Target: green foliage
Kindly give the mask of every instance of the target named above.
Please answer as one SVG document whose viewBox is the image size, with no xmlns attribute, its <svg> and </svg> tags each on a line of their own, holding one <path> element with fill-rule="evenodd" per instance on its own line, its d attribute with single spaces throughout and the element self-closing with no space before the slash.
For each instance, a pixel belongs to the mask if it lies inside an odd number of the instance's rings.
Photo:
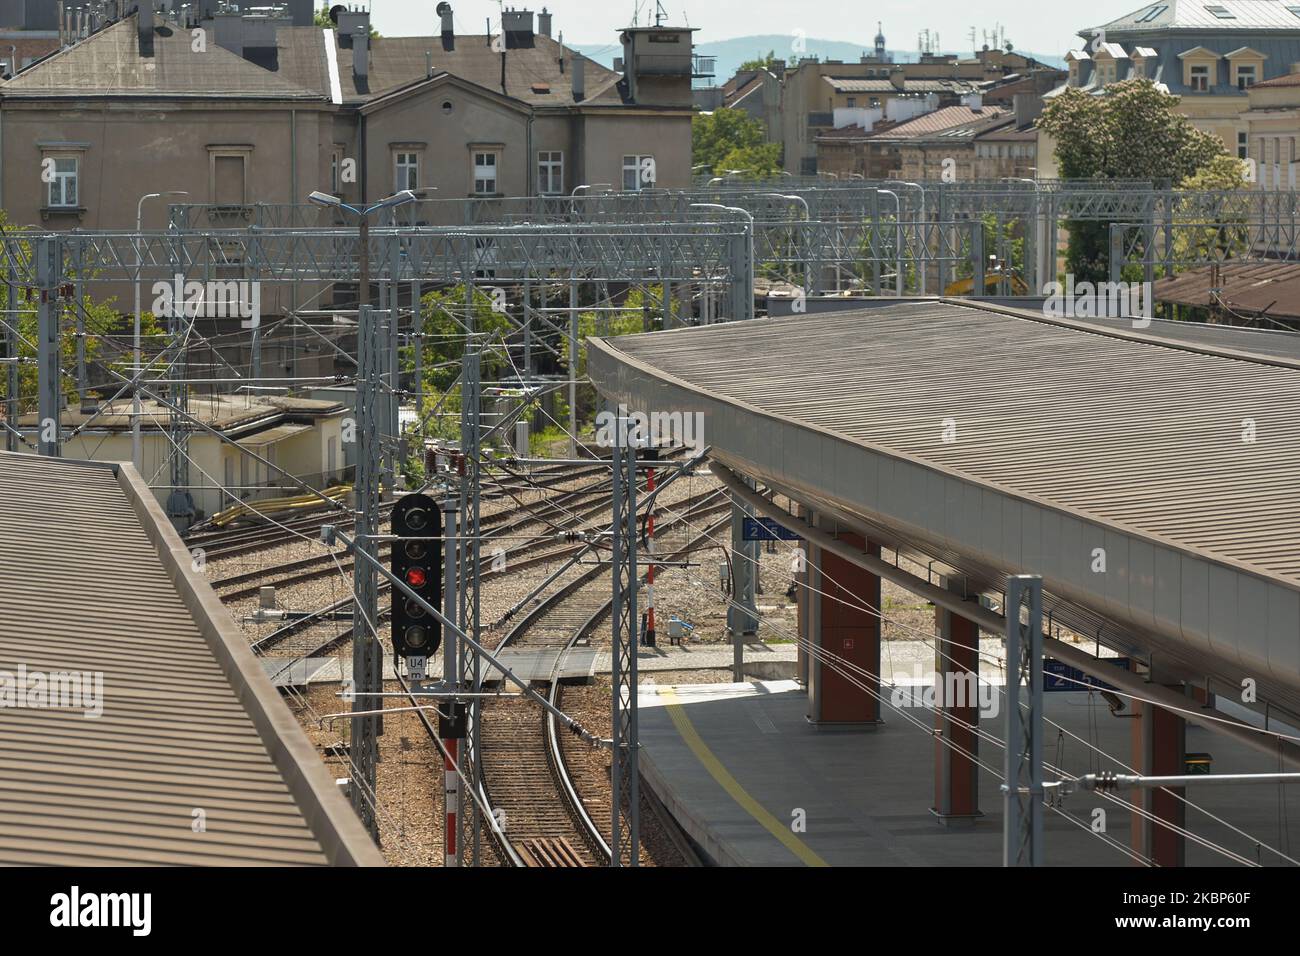
<svg viewBox="0 0 1300 956">
<path fill-rule="evenodd" d="M 1208 164 L 1181 180 L 1178 185 L 1179 189 L 1217 191 L 1245 190 L 1246 186 L 1247 164 L 1243 161 L 1225 153 L 1214 157 Z"/>
<path fill-rule="evenodd" d="M 718 176 L 732 170 L 740 170 L 749 175 L 762 176 L 775 174 L 780 164 L 780 144 L 765 142 L 764 125 L 741 109 L 721 108 L 708 114 L 700 113 L 693 118 L 692 133 L 693 165 L 707 165 Z"/>
<path fill-rule="evenodd" d="M 1056 159 L 1062 179 L 1103 178 L 1168 180 L 1176 182 L 1193 175 L 1225 152 L 1220 139 L 1196 129 L 1186 117 L 1173 111 L 1180 99 L 1161 91 L 1148 79 L 1135 79 L 1109 85 L 1105 96 L 1095 96 L 1078 88 L 1068 88 L 1045 108 L 1037 124 L 1056 139 Z"/>
<path fill-rule="evenodd" d="M 774 50 L 769 50 L 766 56 L 762 56 L 742 62 L 737 71 L 764 70 L 775 73 L 780 73 L 785 69 L 786 61 L 775 56 Z"/>
<path fill-rule="evenodd" d="M 1055 159 L 1062 179 L 1099 179 L 1108 178 L 1184 182 L 1227 156 L 1220 139 L 1196 129 L 1186 117 L 1173 111 L 1180 99 L 1157 89 L 1149 79 L 1135 79 L 1108 85 L 1104 96 L 1095 96 L 1077 88 L 1068 88 L 1044 109 L 1037 126 L 1056 139 Z M 1070 222 L 1066 264 L 1077 280 L 1100 281 L 1106 279 L 1109 254 L 1109 223 L 1105 222 Z"/>
<path fill-rule="evenodd" d="M 80 309 L 84 315 L 86 363 L 92 379 L 102 381 L 108 376 L 94 373 L 95 366 L 113 369 L 122 375 L 129 375 L 133 359 L 129 342 L 126 338 L 133 330 L 133 316 L 119 314 L 112 299 L 97 303 L 88 295 L 83 295 Z M 39 331 L 38 298 L 18 294 L 11 306 L 8 288 L 0 287 L 0 308 L 10 322 L 9 309 L 17 309 L 16 325 L 19 333 L 18 353 L 23 362 L 19 367 L 19 415 L 36 410 L 39 385 L 36 363 Z M 76 406 L 82 399 L 73 374 L 77 367 L 77 304 L 69 299 L 64 305 L 60 320 L 61 389 L 69 404 Z M 142 363 L 146 365 L 163 346 L 162 329 L 152 313 L 142 313 Z M 22 237 L 23 230 L 12 227 L 5 212 L 0 211 L 0 224 L 11 237 Z M 8 374 L 0 374 L 0 396 L 8 400 Z M 23 254 L 29 261 L 32 254 L 30 243 L 20 239 Z M 92 391 L 96 398 L 110 398 L 101 391 Z M 110 383 L 109 388 L 116 393 L 116 386 Z"/>
<path fill-rule="evenodd" d="M 420 412 L 426 436 L 455 441 L 460 435 L 461 390 L 457 380 L 466 345 L 466 286 L 459 285 L 426 293 L 421 299 L 423 322 L 423 382 Z M 493 311 L 491 297 L 475 286 L 472 313 L 474 330 L 493 338 L 506 335 L 511 325 L 506 316 Z M 499 350 L 482 352 L 481 367 L 485 380 L 495 377 L 502 371 L 504 361 Z M 403 370 L 411 374 L 415 368 L 415 349 L 405 349 L 400 360 Z"/>
<path fill-rule="evenodd" d="M 315 26 L 337 30 L 337 25 L 332 22 L 329 16 L 330 4 L 327 4 L 315 12 L 313 20 Z M 372 39 L 381 37 L 378 32 L 372 25 L 369 34 Z"/>
</svg>

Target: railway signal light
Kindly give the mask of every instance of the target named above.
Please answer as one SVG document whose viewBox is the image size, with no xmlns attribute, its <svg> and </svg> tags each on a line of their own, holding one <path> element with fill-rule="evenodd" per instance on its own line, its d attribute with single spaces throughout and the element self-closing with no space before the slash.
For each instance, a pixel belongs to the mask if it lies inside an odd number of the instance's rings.
<svg viewBox="0 0 1300 956">
<path fill-rule="evenodd" d="M 391 522 L 394 539 L 391 552 L 392 573 L 435 608 L 440 607 L 442 595 L 442 515 L 437 503 L 425 494 L 410 494 L 402 497 L 393 508 Z M 396 587 L 391 592 L 391 614 L 392 642 L 395 655 L 402 658 L 428 658 L 440 647 L 442 635 L 442 624 L 407 593 Z"/>
</svg>

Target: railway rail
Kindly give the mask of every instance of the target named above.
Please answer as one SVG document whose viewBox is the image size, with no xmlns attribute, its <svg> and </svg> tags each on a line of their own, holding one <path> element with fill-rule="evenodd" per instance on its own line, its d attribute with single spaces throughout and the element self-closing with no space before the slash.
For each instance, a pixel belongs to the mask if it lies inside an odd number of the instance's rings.
<svg viewBox="0 0 1300 956">
<path fill-rule="evenodd" d="M 480 732 L 482 798 L 505 823 L 502 832 L 489 828 L 500 856 L 515 866 L 592 866 L 608 864 L 611 852 L 604 831 L 592 818 L 569 773 L 554 718 L 519 698 L 485 701 Z M 551 703 L 560 708 L 563 684 L 557 676 L 566 652 L 593 635 L 610 614 L 611 600 L 607 567 L 597 566 L 583 573 L 527 611 L 496 646 L 559 649 L 548 692 Z M 702 495 L 690 506 L 675 505 L 681 517 L 662 526 L 664 531 L 730 509 L 730 498 L 719 489 Z M 713 523 L 676 550 L 656 556 L 662 561 L 670 561 L 696 548 L 729 523 L 729 516 Z"/>
</svg>

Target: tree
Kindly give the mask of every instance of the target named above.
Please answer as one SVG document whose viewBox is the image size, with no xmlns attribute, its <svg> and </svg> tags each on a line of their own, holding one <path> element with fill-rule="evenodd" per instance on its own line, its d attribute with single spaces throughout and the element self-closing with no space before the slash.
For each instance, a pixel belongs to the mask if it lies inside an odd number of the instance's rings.
<svg viewBox="0 0 1300 956">
<path fill-rule="evenodd" d="M 1161 91 L 1148 79 L 1135 79 L 1108 85 L 1104 96 L 1096 96 L 1074 87 L 1067 88 L 1045 108 L 1037 126 L 1056 139 L 1055 157 L 1062 179 L 1127 179 L 1182 182 L 1226 154 L 1220 139 L 1196 129 L 1185 117 L 1174 111 L 1180 99 Z M 1108 277 L 1109 223 L 1076 221 L 1068 225 L 1067 270 L 1079 280 L 1100 281 Z"/>
<path fill-rule="evenodd" d="M 313 20 L 315 26 L 327 28 L 337 31 L 337 25 L 330 19 L 330 6 L 326 5 L 315 12 Z M 380 33 L 372 26 L 369 32 L 370 39 L 380 38 Z"/>
<path fill-rule="evenodd" d="M 785 69 L 786 61 L 775 56 L 774 50 L 769 50 L 766 56 L 744 61 L 739 65 L 738 72 L 761 70 L 777 73 L 781 72 Z"/>
<path fill-rule="evenodd" d="M 105 388 L 89 392 L 95 397 L 106 398 L 116 392 L 122 383 L 94 369 L 112 369 L 120 375 L 128 375 L 133 361 L 129 345 L 124 345 L 122 337 L 131 330 L 132 320 L 119 314 L 111 300 L 98 302 L 84 294 L 80 304 L 85 332 L 85 355 L 90 378 L 107 383 Z M 11 304 L 7 288 L 0 287 L 0 309 L 13 320 L 19 337 L 17 351 L 21 362 L 18 378 L 18 415 L 36 411 L 39 391 L 37 359 L 39 334 L 38 298 L 29 294 L 16 295 Z M 72 373 L 77 367 L 77 304 L 68 299 L 60 319 L 60 386 L 62 393 L 74 407 L 87 397 L 80 394 Z M 141 358 L 146 365 L 165 343 L 160 325 L 151 313 L 142 314 L 142 334 L 146 345 Z M 32 245 L 23 237 L 24 230 L 13 227 L 5 213 L 0 210 L 0 227 L 12 238 L 18 238 L 23 258 L 31 262 Z M 8 375 L 0 373 L 0 401 L 8 401 Z"/>
<path fill-rule="evenodd" d="M 707 165 L 717 176 L 738 169 L 753 176 L 773 175 L 780 167 L 780 144 L 765 142 L 765 126 L 742 109 L 721 108 L 709 113 L 700 113 L 693 118 L 692 129 L 693 165 Z"/>
</svg>

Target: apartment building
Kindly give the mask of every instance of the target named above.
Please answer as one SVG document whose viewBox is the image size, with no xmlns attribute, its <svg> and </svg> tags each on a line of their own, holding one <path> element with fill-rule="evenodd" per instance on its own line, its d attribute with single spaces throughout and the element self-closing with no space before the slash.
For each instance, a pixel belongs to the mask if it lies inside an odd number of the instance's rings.
<svg viewBox="0 0 1300 956">
<path fill-rule="evenodd" d="M 1085 44 L 1067 54 L 1068 81 L 1045 97 L 1049 99 L 1071 86 L 1102 96 L 1110 84 L 1130 78 L 1148 78 L 1164 90 L 1181 98 L 1177 109 L 1198 128 L 1219 137 L 1232 154 L 1247 159 L 1260 144 L 1252 144 L 1247 111 L 1251 109 L 1251 90 L 1256 84 L 1292 73 L 1300 59 L 1300 5 L 1288 0 L 1219 0 L 1215 2 L 1184 2 L 1180 0 L 1158 0 L 1106 24 L 1078 31 Z M 1053 139 L 1040 131 L 1037 141 L 1041 176 L 1056 176 Z M 1271 153 L 1267 159 L 1256 157 L 1260 162 L 1277 162 Z M 1272 136 L 1263 139 L 1265 146 L 1272 146 Z"/>
<path fill-rule="evenodd" d="M 1020 83 L 1015 92 L 1049 89 L 1053 84 L 1041 77 L 1064 78 L 1064 74 L 1029 57 L 1007 50 L 985 48 L 970 58 L 926 53 L 913 63 L 889 62 L 883 33 L 877 33 L 873 54 L 864 54 L 858 63 L 803 61 L 785 70 L 782 80 L 778 122 L 769 126 L 771 140 L 782 142 L 784 168 L 791 173 L 818 173 L 819 137 L 841 128 L 835 121 L 836 110 L 885 107 L 891 100 L 936 95 L 940 106 L 953 106 L 974 94 L 996 97 L 995 91 L 1007 84 Z M 1008 92 L 1004 104 L 1009 106 L 1012 93 Z"/>
<path fill-rule="evenodd" d="M 450 4 L 443 3 L 431 36 L 371 38 L 368 12 L 342 10 L 335 29 L 301 24 L 290 7 L 245 13 L 221 10 L 204 19 L 133 12 L 94 31 L 0 85 L 0 205 L 14 221 L 56 229 L 133 228 L 141 196 L 164 190 L 185 191 L 189 202 L 212 204 L 236 217 L 248 203 L 302 203 L 313 189 L 331 192 L 353 202 L 372 201 L 410 187 L 441 199 L 569 193 L 577 185 L 602 183 L 629 189 L 688 185 L 690 175 L 692 30 L 683 28 L 635 27 L 622 31 L 623 70 L 615 73 L 552 40 L 551 14 L 507 9 L 498 35 L 458 32 Z M 165 226 L 165 206 L 157 201 L 143 206 L 145 228 Z M 439 222 L 439 206 L 423 206 L 429 221 Z M 446 211 L 446 222 L 461 222 L 458 212 Z"/>
</svg>

